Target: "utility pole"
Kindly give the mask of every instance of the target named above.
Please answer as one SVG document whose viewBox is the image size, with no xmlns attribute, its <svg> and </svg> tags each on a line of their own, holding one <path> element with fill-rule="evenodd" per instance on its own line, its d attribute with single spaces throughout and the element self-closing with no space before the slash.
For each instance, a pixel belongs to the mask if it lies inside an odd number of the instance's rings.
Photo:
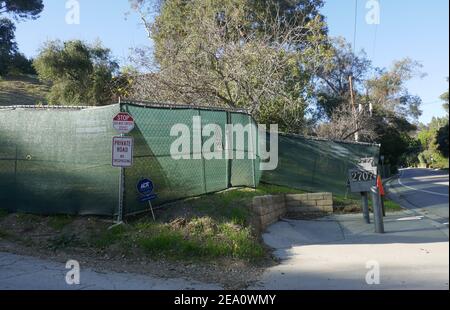
<svg viewBox="0 0 450 310">
<path fill-rule="evenodd" d="M 357 111 L 356 110 L 355 100 L 354 96 L 353 87 L 353 78 L 351 74 L 349 77 L 349 81 L 350 93 L 351 97 L 352 111 L 354 118 L 356 128 L 355 137 L 355 141 L 358 142 L 359 140 L 359 134 L 358 129 L 359 131 L 356 115 Z"/>
</svg>

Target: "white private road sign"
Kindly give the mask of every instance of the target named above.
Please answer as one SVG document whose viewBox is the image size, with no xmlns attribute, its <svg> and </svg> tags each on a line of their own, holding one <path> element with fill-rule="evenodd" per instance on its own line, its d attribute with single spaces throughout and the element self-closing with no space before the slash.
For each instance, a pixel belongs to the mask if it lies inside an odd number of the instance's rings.
<svg viewBox="0 0 450 310">
<path fill-rule="evenodd" d="M 118 114 L 113 118 L 113 126 L 118 132 L 122 134 L 126 134 L 130 132 L 134 129 L 135 125 L 134 119 L 133 118 L 130 114 L 123 112 L 122 112 Z"/>
<path fill-rule="evenodd" d="M 119 167 L 124 168 L 133 166 L 133 147 L 134 141 L 132 137 L 114 137 L 112 145 L 112 167 Z"/>
</svg>

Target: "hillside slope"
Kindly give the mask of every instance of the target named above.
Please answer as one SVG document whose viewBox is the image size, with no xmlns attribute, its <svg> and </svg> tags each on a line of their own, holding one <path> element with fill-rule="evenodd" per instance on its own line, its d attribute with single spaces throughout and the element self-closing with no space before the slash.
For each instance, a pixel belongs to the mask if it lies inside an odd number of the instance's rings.
<svg viewBox="0 0 450 310">
<path fill-rule="evenodd" d="M 25 105 L 47 104 L 46 96 L 49 91 L 49 86 L 42 83 L 35 77 L 31 76 L 12 76 L 0 78 L 0 106 Z"/>
</svg>

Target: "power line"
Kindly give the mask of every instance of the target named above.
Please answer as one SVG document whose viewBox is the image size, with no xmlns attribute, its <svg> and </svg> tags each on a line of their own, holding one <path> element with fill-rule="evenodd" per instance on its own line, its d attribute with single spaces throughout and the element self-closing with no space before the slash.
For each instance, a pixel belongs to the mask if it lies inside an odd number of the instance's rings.
<svg viewBox="0 0 450 310">
<path fill-rule="evenodd" d="M 355 0 L 355 5 L 354 22 L 354 33 L 353 44 L 354 54 L 356 50 L 356 46 L 357 30 L 358 12 L 358 0 Z"/>
<path fill-rule="evenodd" d="M 375 63 L 376 57 L 376 51 L 378 40 L 378 29 L 379 23 L 375 23 L 375 29 L 374 33 L 373 44 L 372 49 L 373 47 L 372 54 L 372 62 Z M 381 6 L 381 0 L 378 0 L 379 5 Z"/>
</svg>

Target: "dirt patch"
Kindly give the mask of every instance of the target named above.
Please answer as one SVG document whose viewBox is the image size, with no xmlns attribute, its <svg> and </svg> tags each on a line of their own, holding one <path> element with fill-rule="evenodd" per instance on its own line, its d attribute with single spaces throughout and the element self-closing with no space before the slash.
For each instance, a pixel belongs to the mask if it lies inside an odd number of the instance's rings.
<svg viewBox="0 0 450 310">
<path fill-rule="evenodd" d="M 217 233 L 220 226 L 225 224 L 218 222 L 210 217 L 196 218 L 197 211 L 190 209 L 187 214 L 192 214 L 192 218 L 180 217 L 179 211 L 165 213 L 166 223 L 155 224 L 148 216 L 143 216 L 120 228 L 109 229 L 113 222 L 95 217 L 45 217 L 22 214 L 10 214 L 0 219 L 0 251 L 52 260 L 63 263 L 71 259 L 78 260 L 82 266 L 101 272 L 109 271 L 144 274 L 165 278 L 186 278 L 208 283 L 219 283 L 227 289 L 243 289 L 256 282 L 265 269 L 276 264 L 269 253 L 270 249 L 264 248 L 265 255 L 256 261 L 225 256 L 212 259 L 205 259 L 194 257 L 183 257 L 183 259 L 175 259 L 169 255 L 153 255 L 137 243 L 138 229 L 145 229 L 146 225 L 163 225 L 169 229 L 196 232 L 209 236 Z M 232 231 L 239 231 L 241 226 L 231 223 L 227 223 L 226 228 Z"/>
<path fill-rule="evenodd" d="M 127 256 L 114 254 L 113 251 L 108 253 L 94 250 L 73 248 L 68 250 L 53 252 L 49 251 L 44 248 L 28 247 L 7 241 L 0 240 L 0 251 L 7 252 L 19 255 L 31 256 L 43 259 L 49 259 L 64 264 L 69 260 L 74 259 L 78 261 L 83 268 L 90 268 L 98 272 L 106 272 L 110 271 L 122 273 L 131 273 L 154 276 L 167 279 L 174 278 L 183 278 L 195 280 L 207 283 L 216 283 L 222 285 L 225 289 L 232 290 L 239 290 L 244 289 L 258 281 L 265 269 L 276 264 L 274 260 L 268 259 L 256 265 L 241 261 L 237 261 L 226 259 L 220 259 L 213 263 L 200 263 L 188 262 L 184 263 L 171 261 L 155 260 L 142 255 Z"/>
</svg>

